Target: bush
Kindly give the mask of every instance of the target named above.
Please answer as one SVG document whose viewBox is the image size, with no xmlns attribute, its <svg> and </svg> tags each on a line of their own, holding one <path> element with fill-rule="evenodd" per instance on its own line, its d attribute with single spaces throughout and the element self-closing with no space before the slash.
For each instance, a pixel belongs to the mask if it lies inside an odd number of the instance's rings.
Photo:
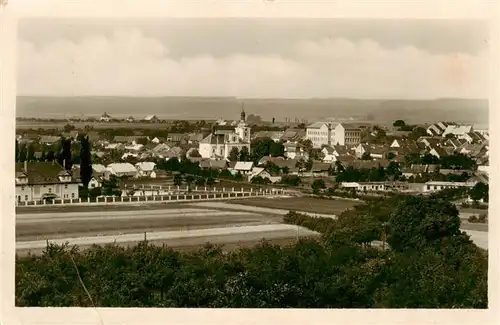
<svg viewBox="0 0 500 325">
<path fill-rule="evenodd" d="M 470 217 L 469 215 L 468 222 L 472 223 L 476 223 L 478 220 L 477 216 L 475 215 L 471 215 Z"/>
</svg>

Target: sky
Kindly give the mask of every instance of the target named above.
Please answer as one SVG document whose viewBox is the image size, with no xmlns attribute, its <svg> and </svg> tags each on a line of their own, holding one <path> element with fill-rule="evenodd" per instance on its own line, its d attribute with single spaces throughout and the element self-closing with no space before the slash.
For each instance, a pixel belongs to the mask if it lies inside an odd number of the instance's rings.
<svg viewBox="0 0 500 325">
<path fill-rule="evenodd" d="M 20 20 L 18 30 L 18 94 L 36 96 L 225 96 L 249 98 L 316 98 L 409 99 L 457 98 L 488 98 L 488 24 L 481 21 L 431 20 L 277 19 L 237 18 L 189 19 L 61 19 L 31 18 Z"/>
</svg>

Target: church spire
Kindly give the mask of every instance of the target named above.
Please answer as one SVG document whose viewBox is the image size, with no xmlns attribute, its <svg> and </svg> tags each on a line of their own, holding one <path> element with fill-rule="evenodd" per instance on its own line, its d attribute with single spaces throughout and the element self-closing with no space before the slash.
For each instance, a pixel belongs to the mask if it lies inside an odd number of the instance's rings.
<svg viewBox="0 0 500 325">
<path fill-rule="evenodd" d="M 246 114 L 244 108 L 244 103 L 242 103 L 240 118 L 240 120 L 244 122 L 246 119 Z"/>
</svg>

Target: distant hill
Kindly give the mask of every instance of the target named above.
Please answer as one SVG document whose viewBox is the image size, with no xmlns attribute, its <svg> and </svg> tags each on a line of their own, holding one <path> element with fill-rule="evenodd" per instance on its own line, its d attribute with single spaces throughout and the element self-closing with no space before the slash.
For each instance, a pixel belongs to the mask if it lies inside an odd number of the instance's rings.
<svg viewBox="0 0 500 325">
<path fill-rule="evenodd" d="M 249 114 L 259 115 L 264 119 L 269 120 L 274 117 L 278 120 L 284 120 L 290 118 L 313 120 L 332 117 L 343 118 L 354 116 L 371 116 L 375 121 L 389 122 L 400 118 L 410 123 L 422 123 L 446 120 L 476 124 L 487 124 L 489 112 L 488 100 L 460 99 L 447 98 L 432 100 L 369 100 L 340 98 L 294 99 L 247 99 L 231 97 L 41 97 L 19 96 L 17 100 L 17 117 L 36 117 L 59 118 L 81 116 L 98 116 L 104 112 L 117 117 L 141 117 L 152 114 L 164 119 L 237 119 L 243 102 L 246 110 Z"/>
</svg>

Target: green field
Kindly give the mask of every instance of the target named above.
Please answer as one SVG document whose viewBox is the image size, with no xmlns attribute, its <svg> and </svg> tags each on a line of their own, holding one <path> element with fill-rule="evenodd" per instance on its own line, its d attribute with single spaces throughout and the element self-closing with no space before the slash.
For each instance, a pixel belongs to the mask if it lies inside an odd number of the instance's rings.
<svg viewBox="0 0 500 325">
<path fill-rule="evenodd" d="M 229 203 L 253 206 L 259 207 L 280 209 L 318 213 L 325 214 L 338 214 L 348 209 L 352 208 L 359 203 L 351 200 L 329 199 L 324 199 L 304 197 L 294 197 L 292 198 L 252 198 L 241 200 L 232 200 L 227 202 Z"/>
</svg>

